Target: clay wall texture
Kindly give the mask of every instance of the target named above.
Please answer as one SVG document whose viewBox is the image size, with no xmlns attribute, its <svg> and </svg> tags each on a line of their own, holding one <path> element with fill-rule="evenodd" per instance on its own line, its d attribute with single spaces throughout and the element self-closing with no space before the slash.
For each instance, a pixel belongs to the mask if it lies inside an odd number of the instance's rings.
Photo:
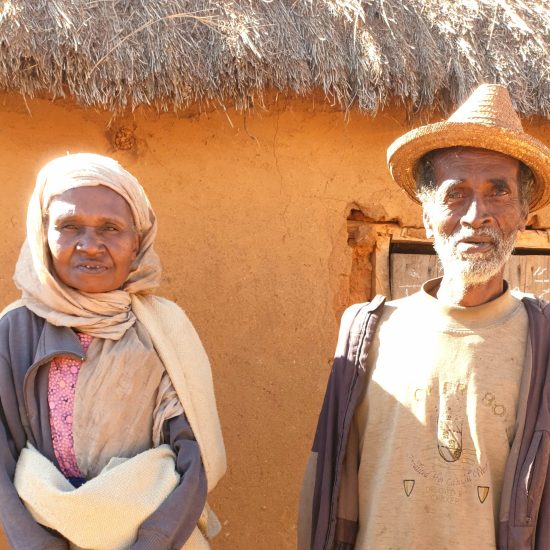
<svg viewBox="0 0 550 550">
<path fill-rule="evenodd" d="M 421 212 L 391 181 L 384 162 L 387 145 L 409 128 L 403 111 L 391 108 L 373 118 L 353 112 L 350 117 L 304 100 L 277 104 L 273 109 L 246 116 L 231 110 L 181 116 L 142 111 L 108 129 L 110 114 L 79 108 L 67 102 L 24 101 L 18 95 L 0 96 L 0 156 L 1 192 L 0 241 L 0 301 L 3 306 L 19 296 L 11 279 L 25 227 L 25 209 L 38 169 L 51 158 L 70 152 L 89 151 L 113 156 L 142 181 L 159 219 L 158 250 L 165 274 L 159 293 L 181 304 L 195 325 L 212 362 L 216 390 L 229 461 L 229 471 L 209 500 L 223 523 L 223 532 L 213 543 L 213 549 L 271 550 L 295 548 L 295 521 L 300 484 L 331 363 L 340 312 L 349 302 L 353 251 L 347 243 L 346 219 L 353 207 L 375 221 L 396 220 L 407 226 L 421 227 Z M 120 124 L 128 128 L 136 144 L 128 151 L 115 150 L 113 138 Z M 550 146 L 550 123 L 536 119 L 526 124 L 531 132 Z M 545 211 L 534 220 L 539 227 L 550 227 L 550 211 Z"/>
</svg>

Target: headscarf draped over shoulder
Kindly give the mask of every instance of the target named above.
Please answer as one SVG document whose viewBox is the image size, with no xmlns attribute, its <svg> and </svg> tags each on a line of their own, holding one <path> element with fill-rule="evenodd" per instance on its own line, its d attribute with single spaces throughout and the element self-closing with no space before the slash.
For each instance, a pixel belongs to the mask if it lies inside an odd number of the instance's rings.
<svg viewBox="0 0 550 550">
<path fill-rule="evenodd" d="M 38 174 L 35 187 L 29 203 L 27 214 L 27 236 L 20 253 L 14 276 L 15 285 L 22 291 L 22 302 L 31 311 L 55 325 L 71 327 L 94 336 L 115 340 L 120 339 L 128 328 L 134 324 L 135 318 L 131 308 L 131 294 L 150 294 L 159 286 L 161 271 L 159 259 L 153 248 L 157 227 L 156 219 L 147 197 L 138 180 L 113 159 L 96 154 L 80 153 L 57 158 L 46 164 Z M 140 239 L 140 246 L 129 276 L 121 289 L 103 293 L 87 293 L 69 287 L 62 283 L 53 272 L 47 240 L 47 228 L 45 224 L 49 206 L 53 198 L 70 189 L 78 187 L 102 185 L 111 189 L 124 198 L 130 207 Z"/>
</svg>

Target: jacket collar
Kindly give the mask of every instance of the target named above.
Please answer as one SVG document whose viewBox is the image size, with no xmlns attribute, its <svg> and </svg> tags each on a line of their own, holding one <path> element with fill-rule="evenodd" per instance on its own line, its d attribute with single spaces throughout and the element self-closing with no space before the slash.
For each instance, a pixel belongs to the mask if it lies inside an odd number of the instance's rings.
<svg viewBox="0 0 550 550">
<path fill-rule="evenodd" d="M 55 326 L 47 322 L 44 325 L 36 350 L 34 360 L 34 364 L 48 360 L 58 355 L 73 355 L 79 357 L 82 361 L 86 355 L 77 335 L 71 328 Z"/>
</svg>

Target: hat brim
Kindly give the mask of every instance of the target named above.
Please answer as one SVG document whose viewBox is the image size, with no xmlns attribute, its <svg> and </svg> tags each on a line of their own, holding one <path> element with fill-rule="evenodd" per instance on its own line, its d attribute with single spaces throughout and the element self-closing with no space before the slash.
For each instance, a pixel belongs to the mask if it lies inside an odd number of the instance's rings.
<svg viewBox="0 0 550 550">
<path fill-rule="evenodd" d="M 550 203 L 550 149 L 541 142 L 528 134 L 510 129 L 475 123 L 452 122 L 444 121 L 415 129 L 398 138 L 388 149 L 387 156 L 388 167 L 395 182 L 402 187 L 415 202 L 419 203 L 416 193 L 415 168 L 420 158 L 430 151 L 451 147 L 475 147 L 499 152 L 520 160 L 532 170 L 536 184 L 529 205 L 530 212 L 540 209 Z"/>
</svg>

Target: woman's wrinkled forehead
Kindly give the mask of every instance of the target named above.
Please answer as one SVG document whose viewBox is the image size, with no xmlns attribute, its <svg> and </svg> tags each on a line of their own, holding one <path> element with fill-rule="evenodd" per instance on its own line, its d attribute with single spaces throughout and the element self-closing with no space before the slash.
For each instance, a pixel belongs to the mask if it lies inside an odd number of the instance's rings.
<svg viewBox="0 0 550 550">
<path fill-rule="evenodd" d="M 85 215 L 99 219 L 116 218 L 124 222 L 124 226 L 137 231 L 134 217 L 130 206 L 123 196 L 107 186 L 100 184 L 93 186 L 89 185 L 72 187 L 50 198 L 43 220 L 45 224 L 49 224 L 51 220 L 56 220 L 60 216 L 69 217 Z"/>
<path fill-rule="evenodd" d="M 63 201 L 67 195 L 71 195 L 71 200 L 74 201 L 74 194 L 70 192 L 81 188 L 92 187 L 102 187 L 106 188 L 120 196 L 127 205 L 132 217 L 133 224 L 137 229 L 136 215 L 126 196 L 124 194 L 120 193 L 118 188 L 113 188 L 113 186 L 101 181 L 93 182 L 91 181 L 87 182 L 77 181 L 70 182 L 66 185 L 61 185 L 57 184 L 50 189 L 47 185 L 43 197 L 43 205 L 42 209 L 44 218 L 48 218 L 53 204 L 57 201 Z"/>
<path fill-rule="evenodd" d="M 138 180 L 113 159 L 100 155 L 84 153 L 57 158 L 45 165 L 38 175 L 36 183 L 35 192 L 39 194 L 39 201 L 42 212 L 45 216 L 52 199 L 71 189 L 84 186 L 105 186 L 120 195 L 129 205 L 138 232 L 146 231 L 151 227 L 154 216 L 146 195 Z"/>
</svg>

